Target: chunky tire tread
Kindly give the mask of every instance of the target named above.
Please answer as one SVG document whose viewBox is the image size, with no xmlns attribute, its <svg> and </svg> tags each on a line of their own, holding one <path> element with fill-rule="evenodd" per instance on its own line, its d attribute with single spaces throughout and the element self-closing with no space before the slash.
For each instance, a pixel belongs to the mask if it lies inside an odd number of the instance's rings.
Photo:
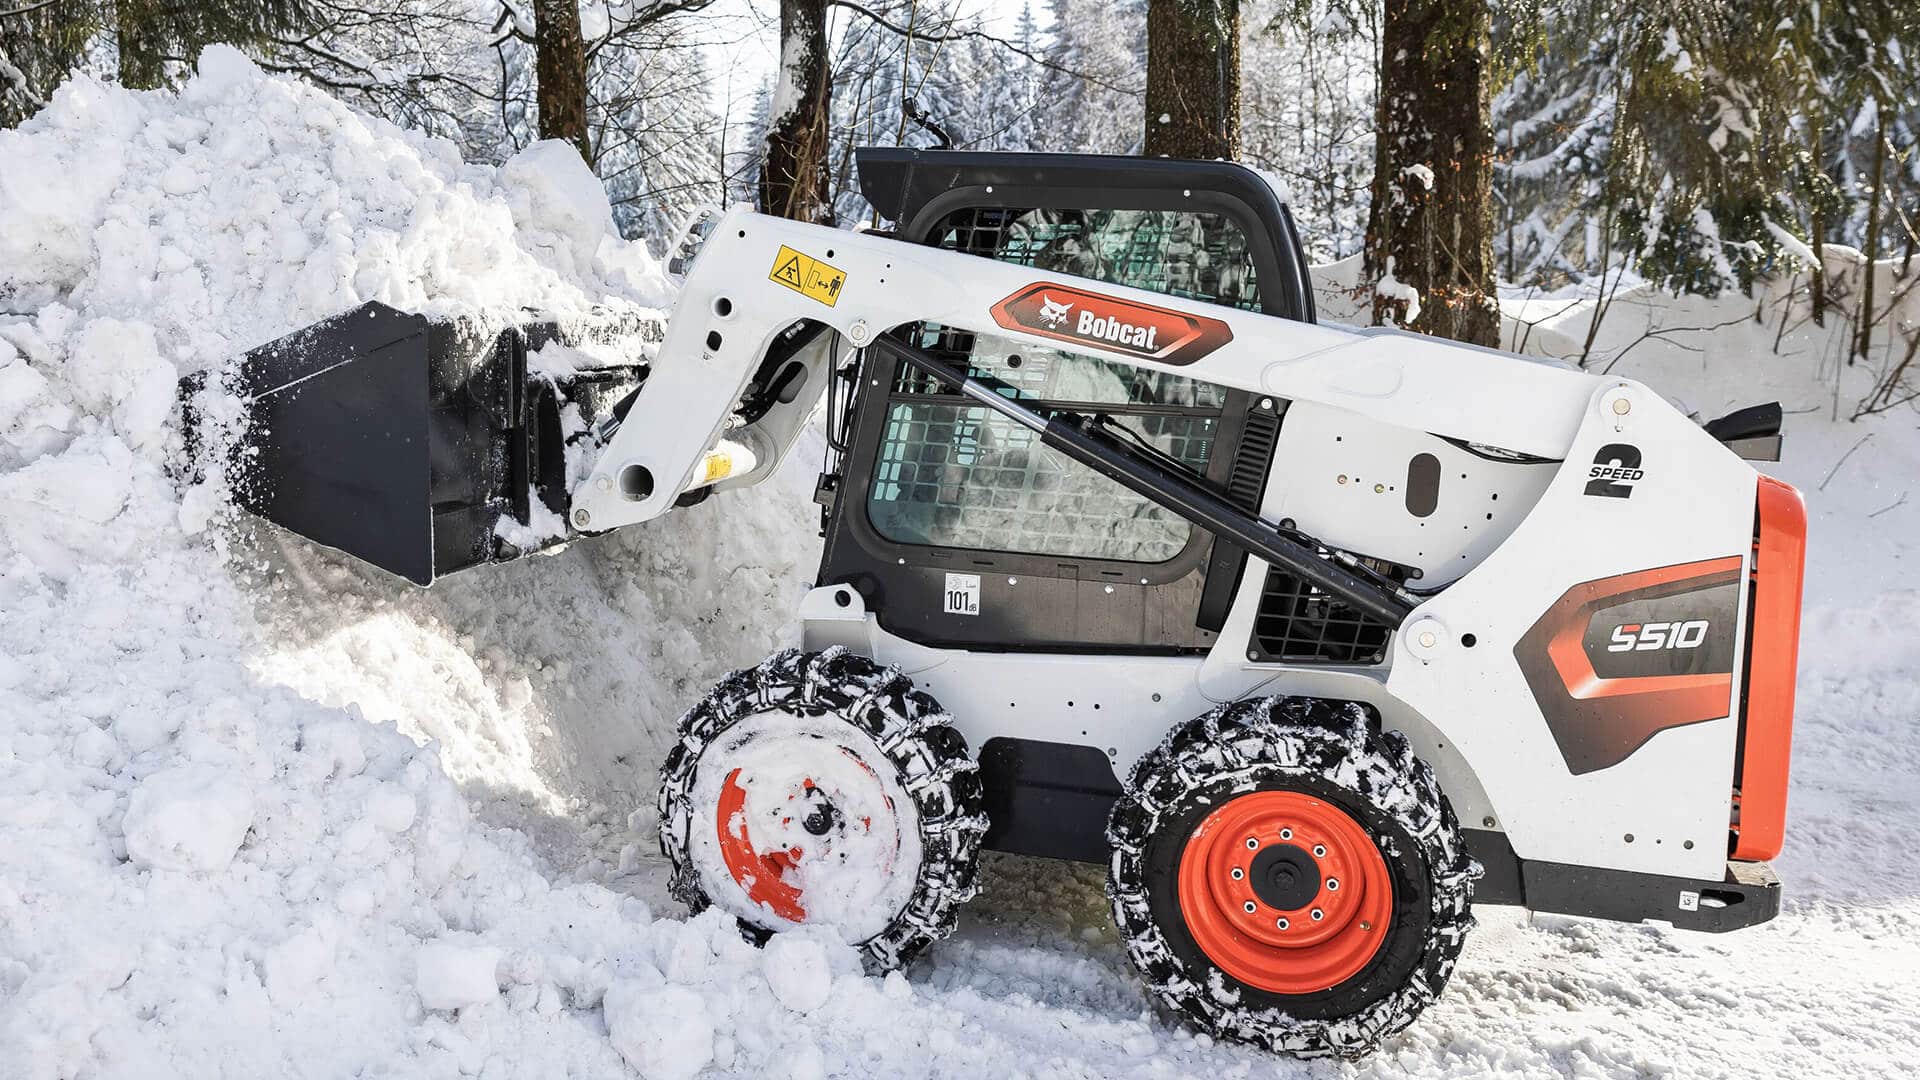
<svg viewBox="0 0 1920 1080">
<path fill-rule="evenodd" d="M 1242 1040 L 1295 1056 L 1361 1057 L 1409 1025 L 1432 1003 L 1450 977 L 1469 927 L 1472 884 L 1481 870 L 1467 852 L 1461 830 L 1428 765 L 1413 755 L 1404 735 L 1374 730 L 1372 711 L 1358 703 L 1275 697 L 1223 705 L 1177 729 L 1138 762 L 1110 818 L 1108 838 L 1112 847 L 1108 891 L 1116 924 L 1153 997 L 1192 1025 L 1212 1035 Z M 1190 829 L 1195 814 L 1245 792 L 1276 787 L 1319 790 L 1344 805 L 1375 835 L 1389 864 L 1424 867 L 1427 907 L 1395 927 L 1424 925 L 1424 936 L 1384 944 L 1376 968 L 1394 952 L 1407 972 L 1394 986 L 1348 995 L 1362 1002 L 1341 1015 L 1313 1015 L 1327 1010 L 1241 985 L 1207 962 L 1180 925 L 1171 935 L 1155 917 L 1150 895 L 1150 856 L 1164 856 L 1154 842 L 1185 844 L 1185 836 L 1161 836 L 1162 830 Z M 1349 982 L 1361 985 L 1382 975 L 1372 967 Z"/>
<path fill-rule="evenodd" d="M 658 803 L 661 851 L 673 863 L 670 892 L 697 913 L 712 905 L 688 852 L 694 821 L 711 823 L 711 809 L 693 806 L 692 791 L 700 757 L 713 740 L 741 719 L 774 709 L 812 716 L 834 715 L 870 737 L 898 770 L 898 778 L 917 806 L 923 857 L 914 891 L 893 923 L 860 946 L 870 970 L 899 968 L 954 928 L 959 908 L 978 891 L 978 851 L 987 826 L 980 777 L 964 740 L 938 703 L 898 670 L 838 647 L 819 653 L 785 649 L 755 667 L 733 671 L 679 721 L 679 739 L 665 757 Z M 742 919 L 742 930 L 763 942 L 768 931 Z"/>
</svg>

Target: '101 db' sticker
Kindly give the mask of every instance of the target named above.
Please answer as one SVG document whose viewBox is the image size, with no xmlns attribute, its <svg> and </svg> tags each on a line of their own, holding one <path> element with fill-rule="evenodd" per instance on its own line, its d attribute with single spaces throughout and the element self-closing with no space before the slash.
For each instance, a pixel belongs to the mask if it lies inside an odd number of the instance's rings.
<svg viewBox="0 0 1920 1080">
<path fill-rule="evenodd" d="M 980 612 L 981 578 L 978 574 L 963 574 L 949 573 L 945 575 L 944 613 L 977 616 Z"/>
<path fill-rule="evenodd" d="M 846 279 L 844 271 L 788 247 L 781 245 L 768 278 L 829 307 L 835 306 Z"/>
</svg>

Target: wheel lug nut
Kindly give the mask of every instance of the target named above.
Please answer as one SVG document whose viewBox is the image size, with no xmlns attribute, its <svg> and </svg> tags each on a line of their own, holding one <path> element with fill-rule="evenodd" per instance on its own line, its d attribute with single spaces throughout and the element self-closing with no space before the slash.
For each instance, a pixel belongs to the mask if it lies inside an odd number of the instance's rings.
<svg viewBox="0 0 1920 1080">
<path fill-rule="evenodd" d="M 1313 854 L 1316 858 L 1325 857 L 1327 852 L 1324 845 L 1316 845 L 1313 849 Z"/>
<path fill-rule="evenodd" d="M 1244 878 L 1245 874 L 1243 869 L 1236 867 L 1229 872 L 1233 880 L 1240 880 Z"/>
<path fill-rule="evenodd" d="M 1282 828 L 1279 835 L 1282 840 L 1290 840 L 1294 834 L 1291 828 Z"/>
<path fill-rule="evenodd" d="M 1255 850 L 1260 846 L 1257 838 L 1251 837 L 1246 838 L 1246 847 L 1250 850 Z"/>
<path fill-rule="evenodd" d="M 1246 913 L 1250 914 L 1254 914 L 1258 908 L 1254 901 L 1247 901 L 1243 906 Z"/>
<path fill-rule="evenodd" d="M 1313 908 L 1310 913 L 1310 917 L 1315 921 L 1321 921 L 1324 917 L 1324 912 L 1318 908 Z"/>
<path fill-rule="evenodd" d="M 1276 926 L 1278 929 L 1283 931 L 1288 929 L 1290 924 L 1288 919 L 1284 917 L 1276 919 Z"/>
<path fill-rule="evenodd" d="M 1337 878 L 1329 877 L 1326 881 L 1325 887 L 1329 891 L 1337 891 L 1339 887 L 1339 882 Z"/>
</svg>

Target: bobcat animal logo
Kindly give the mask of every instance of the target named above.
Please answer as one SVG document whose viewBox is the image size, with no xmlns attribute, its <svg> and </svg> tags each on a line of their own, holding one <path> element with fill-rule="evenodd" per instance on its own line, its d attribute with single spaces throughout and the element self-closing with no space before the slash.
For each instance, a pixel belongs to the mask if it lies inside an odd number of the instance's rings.
<svg viewBox="0 0 1920 1080">
<path fill-rule="evenodd" d="M 1039 317 L 1049 328 L 1058 329 L 1065 323 L 1067 316 L 1073 305 L 1060 303 L 1043 294 L 1042 299 L 1042 306 Z"/>
</svg>

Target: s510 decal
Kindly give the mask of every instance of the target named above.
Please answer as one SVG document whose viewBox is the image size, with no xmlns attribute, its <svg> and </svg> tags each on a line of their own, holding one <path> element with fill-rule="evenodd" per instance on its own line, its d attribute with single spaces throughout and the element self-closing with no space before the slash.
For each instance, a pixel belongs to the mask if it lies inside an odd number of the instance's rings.
<svg viewBox="0 0 1920 1080">
<path fill-rule="evenodd" d="M 1000 326 L 1070 343 L 1174 365 L 1189 365 L 1233 339 L 1231 329 L 1220 320 L 1141 303 L 1122 300 L 1073 287 L 1034 282 L 992 306 L 991 315 Z"/>
<path fill-rule="evenodd" d="M 1514 655 L 1569 770 L 1576 775 L 1618 765 L 1660 730 L 1723 718 L 1730 714 L 1742 557 L 1732 556 L 1618 575 L 1575 585 L 1550 606 L 1514 646 Z"/>
</svg>

